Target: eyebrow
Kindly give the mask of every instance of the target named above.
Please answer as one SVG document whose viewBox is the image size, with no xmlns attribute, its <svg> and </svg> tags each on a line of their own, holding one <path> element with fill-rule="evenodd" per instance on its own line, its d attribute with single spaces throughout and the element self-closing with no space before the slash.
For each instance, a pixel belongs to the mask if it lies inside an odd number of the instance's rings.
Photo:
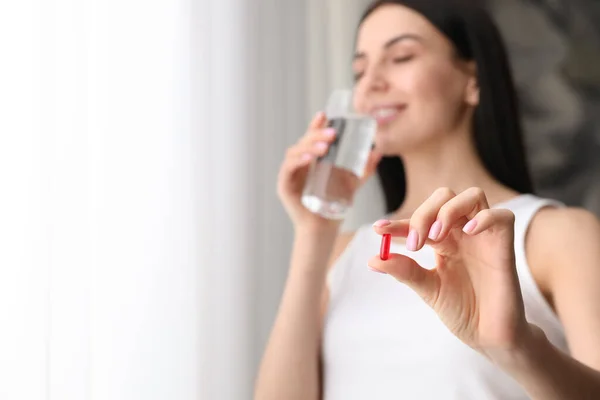
<svg viewBox="0 0 600 400">
<path fill-rule="evenodd" d="M 395 37 L 387 41 L 383 46 L 384 49 L 388 49 L 399 42 L 406 40 L 413 40 L 417 41 L 422 42 L 422 38 L 416 34 L 412 34 L 408 33 L 409 34 L 403 34 Z M 358 52 L 354 54 L 353 60 L 361 59 L 366 57 L 366 54 L 363 52 Z"/>
</svg>

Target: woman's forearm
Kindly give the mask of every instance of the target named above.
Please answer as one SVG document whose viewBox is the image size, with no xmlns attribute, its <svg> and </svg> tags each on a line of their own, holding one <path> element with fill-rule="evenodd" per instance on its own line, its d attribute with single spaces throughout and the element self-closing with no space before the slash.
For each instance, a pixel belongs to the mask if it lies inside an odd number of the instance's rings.
<svg viewBox="0 0 600 400">
<path fill-rule="evenodd" d="M 600 372 L 585 365 L 556 348 L 547 338 L 540 328 L 532 325 L 532 333 L 525 341 L 519 350 L 511 356 L 505 358 L 501 361 L 497 361 L 498 365 L 515 378 L 527 392 L 533 400 L 591 400 L 600 399 Z"/>
<path fill-rule="evenodd" d="M 318 400 L 320 391 L 319 364 L 319 354 L 321 334 L 320 329 L 320 313 L 322 296 L 326 279 L 327 265 L 337 234 L 337 229 L 315 232 L 308 230 L 297 232 L 293 248 L 290 269 L 277 317 L 261 364 L 255 390 L 255 400 Z"/>
</svg>

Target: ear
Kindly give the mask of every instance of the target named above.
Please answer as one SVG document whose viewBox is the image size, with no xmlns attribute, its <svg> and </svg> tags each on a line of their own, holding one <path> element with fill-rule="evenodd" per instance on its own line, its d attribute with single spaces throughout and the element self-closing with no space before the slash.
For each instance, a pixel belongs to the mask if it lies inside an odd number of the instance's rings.
<svg viewBox="0 0 600 400">
<path fill-rule="evenodd" d="M 467 65 L 468 78 L 465 93 L 465 101 L 469 106 L 475 107 L 479 105 L 480 99 L 480 89 L 478 81 L 477 72 L 477 67 L 475 62 L 469 62 Z"/>
</svg>

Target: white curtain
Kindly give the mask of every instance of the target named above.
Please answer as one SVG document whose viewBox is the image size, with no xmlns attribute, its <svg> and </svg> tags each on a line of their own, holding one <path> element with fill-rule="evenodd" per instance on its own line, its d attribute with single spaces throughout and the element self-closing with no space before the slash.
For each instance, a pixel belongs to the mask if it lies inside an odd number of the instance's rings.
<svg viewBox="0 0 600 400">
<path fill-rule="evenodd" d="M 197 205 L 194 201 L 192 132 L 190 121 L 190 7 L 187 1 L 95 0 L 55 0 L 41 1 L 3 2 L 2 18 L 2 74 L 1 163 L 2 185 L 0 275 L 0 399 L 195 399 L 199 393 L 199 270 Z"/>
<path fill-rule="evenodd" d="M 352 83 L 351 59 L 354 51 L 356 32 L 361 14 L 373 0 L 307 0 L 309 4 L 308 30 L 309 40 L 308 66 L 309 76 L 309 110 L 321 110 L 330 90 L 343 87 L 350 87 Z M 343 226 L 343 230 L 351 231 L 366 223 L 373 222 L 382 216 L 385 210 L 383 196 L 378 180 L 374 178 L 366 182 L 356 196 L 354 205 Z"/>
<path fill-rule="evenodd" d="M 330 88 L 349 85 L 348 59 L 355 25 L 345 1 L 215 0 L 21 0 L 0 5 L 0 45 L 3 61 L 0 67 L 0 180 L 0 399 L 49 400 L 250 399 L 256 368 L 275 314 L 287 270 L 292 230 L 275 194 L 275 178 L 285 149 L 302 134 L 312 113 L 320 109 Z"/>
<path fill-rule="evenodd" d="M 201 272 L 200 288 L 201 358 L 201 399 L 251 399 L 256 367 L 275 313 L 286 274 L 291 241 L 291 227 L 276 196 L 275 188 L 277 172 L 286 147 L 299 137 L 307 122 L 306 97 L 305 3 L 299 1 L 261 0 L 196 1 L 194 12 L 194 100 L 193 105 L 195 144 L 199 164 L 196 169 L 199 195 Z"/>
</svg>

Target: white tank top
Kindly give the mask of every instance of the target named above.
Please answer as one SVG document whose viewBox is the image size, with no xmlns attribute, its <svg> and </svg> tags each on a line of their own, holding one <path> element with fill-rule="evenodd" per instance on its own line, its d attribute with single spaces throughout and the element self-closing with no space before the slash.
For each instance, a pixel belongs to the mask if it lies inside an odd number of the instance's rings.
<svg viewBox="0 0 600 400">
<path fill-rule="evenodd" d="M 359 229 L 328 275 L 330 297 L 323 334 L 323 358 L 324 400 L 397 400 L 442 399 L 447 400 L 528 399 L 527 395 L 512 378 L 454 336 L 438 318 L 436 314 L 410 289 L 389 276 L 370 272 L 366 262 L 379 251 L 381 237 L 374 232 L 370 225 Z M 527 319 L 541 328 L 553 344 L 568 353 L 563 329 L 559 320 L 543 296 L 532 276 L 525 257 L 525 235 L 530 222 L 537 211 L 546 206 L 563 206 L 559 203 L 529 195 L 522 195 L 494 207 L 511 209 L 516 216 L 515 233 L 516 264 L 523 294 Z M 391 252 L 409 255 L 425 268 L 434 268 L 434 251 L 428 246 L 417 252 L 408 252 L 403 244 L 393 243 Z"/>
</svg>

